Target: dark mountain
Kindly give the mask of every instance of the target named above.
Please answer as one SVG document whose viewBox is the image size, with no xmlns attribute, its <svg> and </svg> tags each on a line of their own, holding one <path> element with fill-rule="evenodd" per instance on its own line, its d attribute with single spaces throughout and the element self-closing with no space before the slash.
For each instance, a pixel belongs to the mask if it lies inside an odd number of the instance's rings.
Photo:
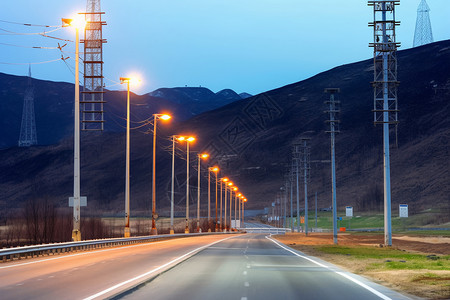
<svg viewBox="0 0 450 300">
<path fill-rule="evenodd" d="M 160 88 L 148 94 L 148 95 L 159 98 L 166 99 L 179 104 L 183 104 L 184 108 L 193 116 L 222 106 L 230 103 L 234 101 L 243 99 L 231 89 L 226 89 L 221 91 L 216 94 L 204 87 L 177 87 L 175 88 Z"/>
<path fill-rule="evenodd" d="M 69 137 L 73 134 L 73 119 L 74 85 L 62 82 L 55 82 L 32 79 L 35 97 L 35 111 L 38 145 L 48 145 L 58 143 L 61 139 Z M 132 122 L 138 122 L 148 119 L 153 113 L 169 112 L 174 116 L 174 120 L 186 120 L 198 113 L 217 108 L 236 100 L 238 98 L 230 99 L 223 96 L 218 96 L 206 88 L 179 88 L 170 93 L 171 89 L 160 89 L 166 91 L 167 97 L 156 97 L 149 95 L 136 95 L 131 92 L 131 108 Z M 28 77 L 22 76 L 16 76 L 0 73 L 1 86 L 0 91 L 0 149 L 17 145 L 20 131 L 24 95 L 28 81 Z M 107 102 L 105 106 L 105 130 L 109 132 L 123 132 L 125 127 L 126 109 L 126 91 L 106 91 L 104 98 Z"/>
<path fill-rule="evenodd" d="M 311 180 L 309 185 L 310 197 L 317 191 L 320 207 L 330 207 L 331 200 L 330 165 L 323 162 L 329 159 L 329 135 L 325 133 L 327 129 L 324 101 L 328 99 L 323 89 L 330 87 L 340 87 L 341 115 L 341 133 L 336 138 L 337 172 L 337 195 L 339 210 L 347 205 L 354 205 L 357 212 L 361 204 L 383 193 L 383 167 L 382 128 L 372 124 L 373 92 L 370 83 L 373 79 L 373 62 L 371 59 L 338 67 L 302 81 L 243 100 L 239 100 L 218 109 L 199 115 L 184 122 L 161 126 L 158 130 L 157 177 L 158 209 L 168 208 L 170 196 L 170 142 L 164 138 L 172 134 L 194 134 L 199 138 L 190 149 L 208 151 L 212 157 L 209 164 L 219 163 L 225 176 L 229 176 L 249 199 L 248 208 L 266 206 L 274 200 L 284 182 L 284 176 L 291 157 L 292 144 L 300 137 L 311 137 Z M 395 213 L 399 203 L 408 203 L 412 214 L 417 209 L 449 209 L 450 179 L 450 40 L 398 52 L 400 125 L 391 131 L 391 167 L 393 208 Z M 30 198 L 49 197 L 64 206 L 72 191 L 72 141 L 70 139 L 56 146 L 28 148 L 13 148 L 0 151 L 0 189 L 4 191 L 0 197 L 1 207 L 13 207 Z M 89 211 L 107 210 L 118 213 L 123 212 L 123 201 L 125 162 L 125 138 L 123 133 L 104 133 L 100 135 L 83 134 L 81 163 L 82 167 L 82 194 L 88 196 Z M 131 194 L 132 211 L 148 210 L 151 186 L 151 138 L 137 131 L 132 132 Z M 183 200 L 186 162 L 176 158 L 176 210 L 183 214 L 185 199 Z M 191 186 L 196 186 L 196 172 L 192 171 Z M 192 155 L 191 165 L 196 165 L 196 155 Z M 177 151 L 177 157 L 185 157 L 186 153 Z"/>
<path fill-rule="evenodd" d="M 243 99 L 245 99 L 254 96 L 245 92 L 242 93 L 240 93 L 239 96 Z"/>
</svg>

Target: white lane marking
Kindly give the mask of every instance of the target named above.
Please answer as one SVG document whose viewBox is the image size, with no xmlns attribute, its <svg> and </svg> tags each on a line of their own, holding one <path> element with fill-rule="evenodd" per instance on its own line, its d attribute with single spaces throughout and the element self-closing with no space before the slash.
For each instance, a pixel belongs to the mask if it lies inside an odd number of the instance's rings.
<svg viewBox="0 0 450 300">
<path fill-rule="evenodd" d="M 392 300 L 392 299 L 376 290 L 361 282 L 355 278 L 353 278 L 347 274 L 343 272 L 335 271 L 333 270 L 329 267 L 310 258 L 299 254 L 287 248 L 271 238 L 266 236 L 266 238 L 285 250 L 297 256 L 312 262 L 337 274 L 346 278 L 362 287 L 371 292 L 377 296 L 385 300 Z"/>
<path fill-rule="evenodd" d="M 247 297 L 241 297 L 241 300 L 247 300 Z"/>
<path fill-rule="evenodd" d="M 162 241 L 150 243 L 133 245 L 129 246 L 120 247 L 107 249 L 93 251 L 89 251 L 70 255 L 66 255 L 42 260 L 29 262 L 7 266 L 0 266 L 0 269 L 4 269 L 16 267 L 44 262 L 49 261 L 67 258 L 91 254 L 104 252 L 113 251 L 130 248 L 135 247 L 147 246 L 151 244 L 156 244 L 163 243 L 171 241 L 172 240 L 168 240 L 166 241 Z"/>
<path fill-rule="evenodd" d="M 247 275 L 247 271 L 244 271 L 243 274 L 245 277 Z"/>
<path fill-rule="evenodd" d="M 245 282 L 244 285 L 245 287 L 249 287 L 250 286 L 249 282 Z"/>
<path fill-rule="evenodd" d="M 234 236 L 231 236 L 198 248 L 191 251 L 160 266 L 145 273 L 115 285 L 100 292 L 91 296 L 85 298 L 82 300 L 91 300 L 104 295 L 112 291 L 121 287 L 134 281 L 136 281 L 153 273 L 162 269 L 176 262 L 181 261 L 185 258 L 196 252 L 200 251 L 218 243 L 222 242 L 229 239 L 234 238 Z"/>
</svg>

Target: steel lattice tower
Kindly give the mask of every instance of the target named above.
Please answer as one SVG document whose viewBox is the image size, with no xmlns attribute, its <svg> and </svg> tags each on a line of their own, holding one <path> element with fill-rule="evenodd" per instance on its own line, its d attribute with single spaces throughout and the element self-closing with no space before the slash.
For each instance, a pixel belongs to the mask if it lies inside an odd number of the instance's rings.
<svg viewBox="0 0 450 300">
<path fill-rule="evenodd" d="M 373 6 L 374 12 L 374 21 L 368 25 L 374 27 L 374 43 L 370 43 L 369 46 L 374 48 L 374 80 L 372 83 L 374 90 L 374 124 L 383 124 L 384 167 L 384 217 L 385 245 L 392 246 L 391 209 L 391 194 L 390 171 L 390 153 L 389 128 L 391 124 L 398 125 L 398 119 L 397 88 L 399 84 L 397 77 L 397 48 L 401 45 L 396 40 L 396 26 L 401 24 L 395 20 L 395 8 L 401 1 L 395 0 L 393 1 L 369 1 L 369 6 Z"/>
<path fill-rule="evenodd" d="M 417 16 L 414 39 L 413 47 L 415 47 L 431 43 L 435 40 L 433 40 L 432 28 L 429 14 L 430 10 L 426 0 L 421 0 L 417 10 Z"/>
<path fill-rule="evenodd" d="M 37 138 L 35 118 L 34 105 L 34 89 L 32 84 L 31 69 L 31 66 L 29 67 L 28 84 L 24 97 L 24 101 L 22 118 L 20 134 L 18 145 L 20 147 L 28 147 L 37 144 Z"/>
<path fill-rule="evenodd" d="M 103 77 L 103 43 L 106 43 L 106 40 L 102 38 L 102 26 L 107 24 L 101 18 L 102 14 L 101 9 L 100 0 L 87 0 L 87 7 L 85 15 L 86 23 L 84 39 L 82 42 L 84 43 L 84 85 L 82 95 L 81 108 L 82 130 L 104 130 L 104 111 L 103 106 L 104 102 Z"/>
<path fill-rule="evenodd" d="M 331 140 L 330 145 L 331 164 L 332 190 L 332 203 L 333 225 L 333 238 L 334 244 L 338 244 L 337 233 L 337 211 L 336 188 L 335 153 L 335 137 L 339 132 L 339 121 L 338 116 L 340 112 L 339 107 L 340 102 L 335 98 L 335 95 L 340 92 L 340 88 L 327 88 L 324 92 L 330 94 L 330 100 L 325 102 L 328 106 L 328 110 L 324 112 L 329 114 L 329 120 L 326 122 L 330 124 L 330 130 L 325 132 L 330 133 Z"/>
</svg>

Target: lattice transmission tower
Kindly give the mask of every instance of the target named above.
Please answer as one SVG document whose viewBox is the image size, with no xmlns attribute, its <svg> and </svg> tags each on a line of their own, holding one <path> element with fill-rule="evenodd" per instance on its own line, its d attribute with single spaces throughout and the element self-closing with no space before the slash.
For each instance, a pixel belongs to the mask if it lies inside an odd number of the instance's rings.
<svg viewBox="0 0 450 300">
<path fill-rule="evenodd" d="M 390 168 L 390 152 L 389 129 L 390 125 L 398 125 L 398 119 L 397 89 L 399 84 L 397 77 L 397 49 L 401 44 L 396 42 L 396 28 L 400 23 L 395 20 L 395 7 L 401 3 L 397 0 L 389 1 L 383 1 L 369 1 L 369 5 L 373 6 L 374 20 L 368 25 L 374 27 L 374 42 L 368 45 L 374 48 L 374 80 L 372 83 L 374 90 L 374 124 L 383 124 L 384 170 L 384 215 L 385 245 L 392 246 L 391 207 L 391 191 Z"/>
<path fill-rule="evenodd" d="M 431 43 L 434 41 L 432 32 L 432 28 L 429 14 L 430 10 L 426 0 L 421 0 L 417 10 L 417 16 L 413 46 L 415 47 Z"/>
<path fill-rule="evenodd" d="M 31 69 L 31 65 L 29 68 L 28 80 L 28 84 L 27 88 L 25 92 L 24 99 L 23 112 L 22 117 L 20 134 L 18 144 L 19 147 L 29 147 L 37 144 L 37 136 L 35 119 L 34 102 L 34 89 L 32 84 Z"/>
<path fill-rule="evenodd" d="M 100 0 L 87 0 L 87 7 L 85 15 L 86 25 L 84 39 L 81 43 L 84 43 L 84 85 L 82 93 L 81 112 L 82 130 L 104 130 L 104 111 L 103 107 L 105 102 L 104 100 L 103 67 L 103 44 L 107 40 L 102 38 L 102 26 L 107 24 L 102 20 L 102 16 Z"/>
</svg>

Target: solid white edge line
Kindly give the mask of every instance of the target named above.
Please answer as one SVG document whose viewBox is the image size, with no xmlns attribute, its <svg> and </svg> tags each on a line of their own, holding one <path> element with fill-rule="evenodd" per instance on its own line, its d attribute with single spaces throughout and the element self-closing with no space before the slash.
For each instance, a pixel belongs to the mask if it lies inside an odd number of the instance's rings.
<svg viewBox="0 0 450 300">
<path fill-rule="evenodd" d="M 234 236 L 231 236 L 209 244 L 208 245 L 202 246 L 187 253 L 175 259 L 145 273 L 115 285 L 93 295 L 83 299 L 84 300 L 91 300 L 106 294 L 114 290 L 127 284 L 140 279 L 149 275 L 170 265 L 178 261 L 180 261 L 184 258 L 196 252 L 200 251 L 213 245 L 231 238 L 234 238 Z"/>
<path fill-rule="evenodd" d="M 150 244 L 156 244 L 163 243 L 171 241 L 172 240 L 164 240 L 166 241 L 161 241 L 148 243 L 138 244 L 128 246 L 116 247 L 107 249 L 88 251 L 90 250 L 86 250 L 86 252 L 62 256 L 51 258 L 35 261 L 22 263 L 20 264 L 16 264 L 8 266 L 0 266 L 0 270 L 3 269 L 18 267 L 26 265 L 34 264 L 44 262 L 50 261 L 67 258 L 78 256 L 86 255 L 104 252 L 115 251 L 117 250 L 130 248 L 132 247 L 147 246 Z M 65 253 L 57 253 L 61 255 Z"/>
<path fill-rule="evenodd" d="M 271 237 L 266 236 L 266 238 L 285 250 L 297 256 L 312 262 L 337 274 L 355 283 L 376 295 L 377 296 L 385 300 L 392 300 L 392 299 L 378 291 L 361 282 L 355 278 L 354 278 L 343 272 L 337 271 L 332 270 L 331 268 L 312 259 L 308 257 L 299 254 L 287 248 L 271 238 Z"/>
</svg>

